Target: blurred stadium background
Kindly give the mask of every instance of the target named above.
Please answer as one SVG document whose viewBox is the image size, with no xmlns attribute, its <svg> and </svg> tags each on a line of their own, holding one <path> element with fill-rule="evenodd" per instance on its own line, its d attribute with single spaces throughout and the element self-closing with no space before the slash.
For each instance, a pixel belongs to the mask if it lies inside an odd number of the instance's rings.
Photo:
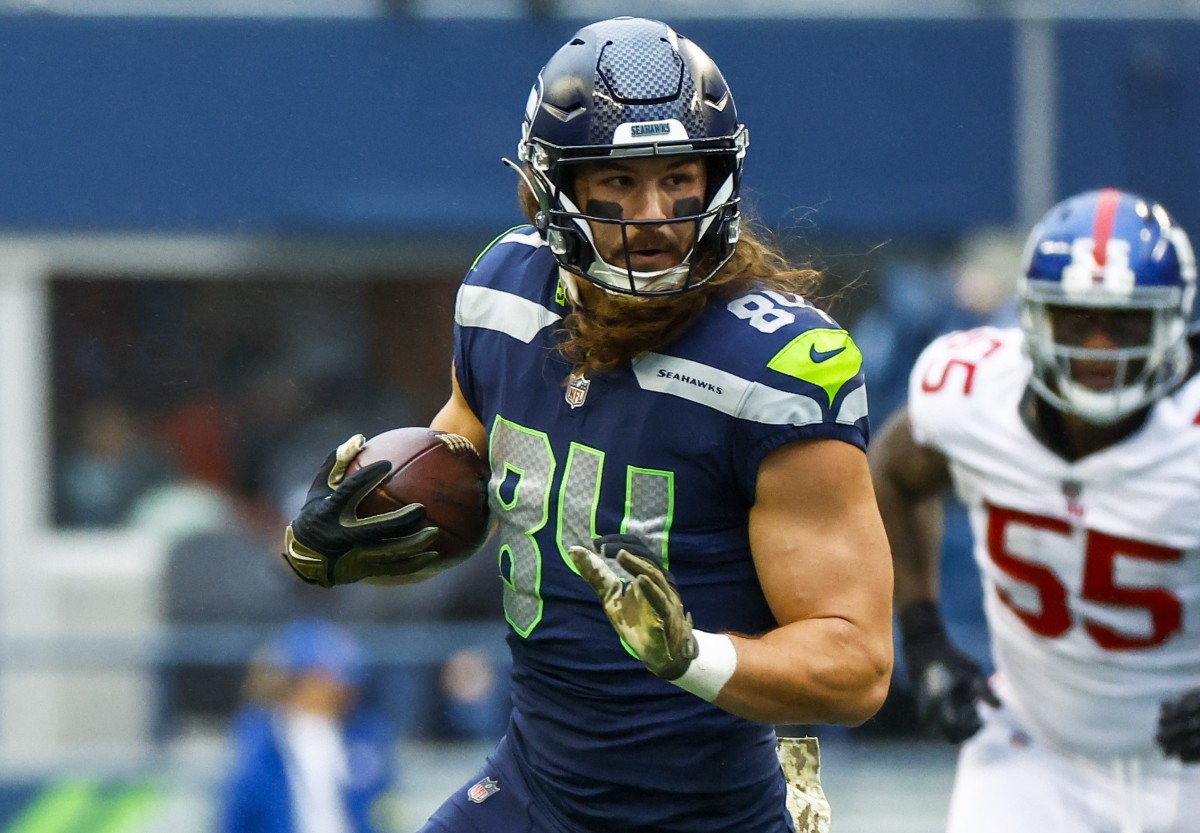
<svg viewBox="0 0 1200 833">
<path fill-rule="evenodd" d="M 0 551 L 0 832 L 59 833 L 208 830 L 228 751 L 224 734 L 247 660 L 283 621 L 301 614 L 332 617 L 360 635 L 375 663 L 369 696 L 398 726 L 395 831 L 410 830 L 471 773 L 502 726 L 505 650 L 494 565 L 485 555 L 419 588 L 312 591 L 291 579 L 274 555 L 280 531 L 325 451 L 350 434 L 428 421 L 446 393 L 456 281 L 494 235 L 518 220 L 514 177 L 498 161 L 513 152 L 527 91 L 542 61 L 584 21 L 630 11 L 629 5 L 585 0 L 12 0 L 0 3 Z M 1200 229 L 1200 64 L 1200 3 L 1193 0 L 930 0 L 917 4 L 886 0 L 644 0 L 633 11 L 663 18 L 704 46 L 723 68 L 754 139 L 746 170 L 750 208 L 784 244 L 828 269 L 828 301 L 864 347 L 876 425 L 898 404 L 915 351 L 945 328 L 1011 317 L 1010 294 L 1023 232 L 1054 201 L 1077 190 L 1112 185 L 1160 198 L 1188 228 Z M 820 729 L 837 833 L 937 831 L 944 814 L 954 751 L 915 732 L 902 671 L 884 712 L 861 730 Z M 947 540 L 946 606 L 958 638 L 986 663 L 976 584 L 959 517 Z"/>
</svg>

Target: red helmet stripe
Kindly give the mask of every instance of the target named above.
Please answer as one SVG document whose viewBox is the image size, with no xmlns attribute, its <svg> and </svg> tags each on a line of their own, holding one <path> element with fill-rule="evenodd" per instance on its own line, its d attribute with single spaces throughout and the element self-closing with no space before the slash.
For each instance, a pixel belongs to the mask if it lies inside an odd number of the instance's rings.
<svg viewBox="0 0 1200 833">
<path fill-rule="evenodd" d="M 1105 189 L 1100 192 L 1093 232 L 1093 239 L 1094 243 L 1093 256 L 1098 266 L 1102 267 L 1106 265 L 1107 246 L 1115 224 L 1115 219 L 1120 200 L 1120 191 L 1116 189 Z"/>
</svg>

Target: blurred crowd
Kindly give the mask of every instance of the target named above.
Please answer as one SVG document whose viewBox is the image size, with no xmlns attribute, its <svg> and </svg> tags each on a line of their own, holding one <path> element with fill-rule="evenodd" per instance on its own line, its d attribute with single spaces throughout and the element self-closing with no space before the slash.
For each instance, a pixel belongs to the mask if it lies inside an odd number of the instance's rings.
<svg viewBox="0 0 1200 833">
<path fill-rule="evenodd" d="M 449 324 L 440 340 L 421 318 L 421 309 L 452 304 L 454 285 L 444 281 L 398 285 L 393 281 L 302 282 L 279 280 L 208 282 L 116 280 L 59 282 L 54 293 L 55 524 L 74 529 L 137 528 L 159 536 L 167 550 L 163 605 L 167 625 L 192 636 L 175 664 L 163 670 L 161 729 L 166 735 L 196 723 L 221 726 L 238 706 L 245 663 L 192 661 L 205 628 L 237 627 L 264 635 L 298 617 L 315 616 L 358 630 L 441 622 L 503 622 L 494 558 L 485 553 L 435 583 L 409 588 L 347 587 L 334 592 L 301 584 L 278 556 L 282 529 L 297 509 L 324 455 L 349 435 L 429 422 L 449 365 Z M 503 645 L 478 650 L 460 644 L 439 662 L 415 663 L 378 657 L 361 688 L 404 737 L 441 739 L 497 737 L 507 713 L 506 673 L 493 659 Z"/>
</svg>

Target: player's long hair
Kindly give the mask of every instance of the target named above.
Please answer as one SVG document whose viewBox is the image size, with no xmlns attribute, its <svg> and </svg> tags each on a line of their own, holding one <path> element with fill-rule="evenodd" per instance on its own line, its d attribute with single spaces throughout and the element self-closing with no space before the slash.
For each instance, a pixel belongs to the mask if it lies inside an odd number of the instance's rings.
<svg viewBox="0 0 1200 833">
<path fill-rule="evenodd" d="M 734 254 L 712 279 L 696 289 L 675 295 L 638 297 L 607 293 L 584 279 L 577 281 L 583 302 L 565 317 L 559 351 L 574 366 L 573 374 L 607 371 L 630 361 L 640 354 L 662 348 L 676 339 L 696 320 L 712 300 L 726 299 L 753 287 L 765 288 L 805 296 L 816 290 L 824 274 L 815 268 L 792 266 L 778 247 L 743 217 L 741 235 Z M 521 184 L 518 191 L 522 209 L 531 222 L 539 208 L 533 195 Z M 705 265 L 701 259 L 695 266 L 703 273 Z"/>
</svg>

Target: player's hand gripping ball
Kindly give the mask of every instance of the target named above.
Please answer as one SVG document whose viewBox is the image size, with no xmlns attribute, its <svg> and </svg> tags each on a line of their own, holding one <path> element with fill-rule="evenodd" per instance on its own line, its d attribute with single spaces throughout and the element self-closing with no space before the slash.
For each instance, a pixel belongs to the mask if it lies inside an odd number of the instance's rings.
<svg viewBox="0 0 1200 833">
<path fill-rule="evenodd" d="M 361 435 L 354 436 L 329 455 L 315 479 L 303 508 L 286 530 L 284 558 L 303 580 L 326 587 L 365 580 L 371 583 L 395 584 L 419 582 L 463 561 L 481 546 L 489 532 L 486 487 L 489 475 L 487 465 L 466 438 L 426 428 L 396 428 L 365 441 Z"/>
</svg>

